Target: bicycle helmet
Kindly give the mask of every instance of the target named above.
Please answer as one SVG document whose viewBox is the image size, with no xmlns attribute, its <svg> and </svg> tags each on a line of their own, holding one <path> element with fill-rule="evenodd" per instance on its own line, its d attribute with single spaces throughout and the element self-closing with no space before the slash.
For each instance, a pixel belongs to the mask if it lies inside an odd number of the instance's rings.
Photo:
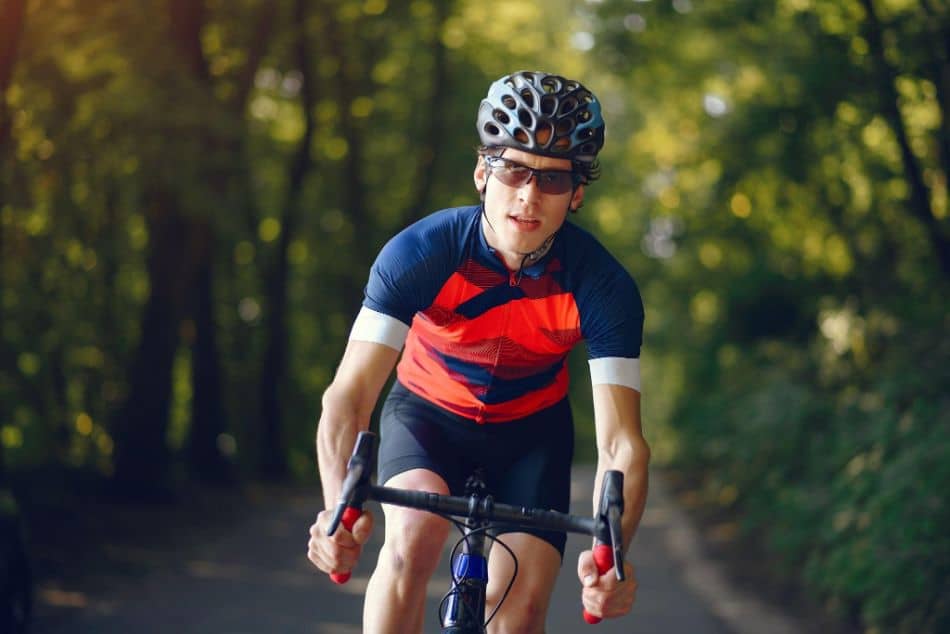
<svg viewBox="0 0 950 634">
<path fill-rule="evenodd" d="M 487 147 L 509 147 L 550 157 L 569 159 L 583 169 L 591 169 L 604 142 L 605 127 L 599 100 L 579 82 L 538 71 L 521 71 L 499 78 L 490 86 L 487 97 L 483 99 L 478 110 L 477 127 L 482 144 Z"/>
</svg>

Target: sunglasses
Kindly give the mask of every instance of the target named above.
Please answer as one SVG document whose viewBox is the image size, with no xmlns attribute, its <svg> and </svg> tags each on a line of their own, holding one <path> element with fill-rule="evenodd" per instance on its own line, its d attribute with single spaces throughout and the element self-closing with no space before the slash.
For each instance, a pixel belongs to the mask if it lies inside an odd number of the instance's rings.
<svg viewBox="0 0 950 634">
<path fill-rule="evenodd" d="M 518 188 L 530 182 L 533 178 L 541 192 L 547 194 L 562 194 L 570 192 L 582 182 L 582 175 L 566 170 L 540 170 L 500 157 L 490 156 L 484 158 L 492 173 L 499 181 L 508 186 Z"/>
</svg>

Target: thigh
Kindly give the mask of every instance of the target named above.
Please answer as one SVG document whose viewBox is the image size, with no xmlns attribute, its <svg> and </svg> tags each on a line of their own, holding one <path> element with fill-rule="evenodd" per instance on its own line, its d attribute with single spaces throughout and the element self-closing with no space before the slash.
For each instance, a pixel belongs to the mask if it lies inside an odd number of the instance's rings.
<svg viewBox="0 0 950 634">
<path fill-rule="evenodd" d="M 546 416 L 542 429 L 535 425 L 526 427 L 516 446 L 520 448 L 516 456 L 497 477 L 492 485 L 497 501 L 522 506 L 568 512 L 570 501 L 570 481 L 573 452 L 573 426 L 568 409 L 559 416 Z M 546 541 L 562 555 L 567 540 L 563 532 L 527 531 Z M 501 526 L 500 533 L 512 530 Z"/>
<path fill-rule="evenodd" d="M 489 564 L 488 611 L 493 610 L 505 598 L 488 632 L 543 632 L 545 620 L 551 596 L 561 564 L 561 553 L 547 541 L 526 533 L 509 533 L 501 536 L 502 541 L 511 548 L 518 560 L 517 577 L 508 595 L 503 597 L 514 574 L 514 562 L 510 554 L 497 544 L 492 548 Z"/>
<path fill-rule="evenodd" d="M 397 382 L 386 399 L 380 418 L 380 445 L 378 453 L 378 482 L 384 483 L 401 474 L 418 469 L 422 469 L 434 473 L 447 483 L 451 491 L 457 492 L 465 466 L 460 458 L 460 448 L 466 444 L 458 438 L 460 431 L 447 414 L 413 394 Z"/>
</svg>

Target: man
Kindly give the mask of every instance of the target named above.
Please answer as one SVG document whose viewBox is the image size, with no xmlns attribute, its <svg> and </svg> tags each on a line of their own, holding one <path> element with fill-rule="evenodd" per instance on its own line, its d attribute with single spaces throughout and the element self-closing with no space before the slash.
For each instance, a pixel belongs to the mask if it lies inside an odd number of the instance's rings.
<svg viewBox="0 0 950 634">
<path fill-rule="evenodd" d="M 639 355 L 644 317 L 636 283 L 591 235 L 565 220 L 582 205 L 586 186 L 600 175 L 596 157 L 605 139 L 599 100 L 578 82 L 539 72 L 518 72 L 493 82 L 477 113 L 477 126 L 482 145 L 473 175 L 482 205 L 439 211 L 403 230 L 382 249 L 371 271 L 364 301 L 333 382 L 325 392 L 317 436 L 318 459 L 326 507 L 310 530 L 309 559 L 325 573 L 343 573 L 354 567 L 374 521 L 366 512 L 349 531 L 341 528 L 329 539 L 326 530 L 358 432 L 367 429 L 378 397 L 405 345 L 394 385 L 381 414 L 378 481 L 388 486 L 462 495 L 465 477 L 476 467 L 485 468 L 489 488 L 498 502 L 568 511 L 573 427 L 567 396 L 567 353 L 583 338 L 589 351 L 598 455 L 595 492 L 606 469 L 624 472 L 624 547 L 629 545 L 645 504 L 649 450 L 641 432 Z M 385 505 L 385 541 L 366 593 L 364 632 L 421 632 L 427 583 L 439 560 L 450 525 L 436 515 Z M 491 632 L 541 632 L 566 541 L 563 533 L 517 533 L 502 535 L 522 563 L 514 587 L 490 627 Z M 613 571 L 599 576 L 590 550 L 577 561 L 584 609 L 607 619 L 625 614 L 632 608 L 636 589 L 632 567 L 626 562 L 627 581 L 617 582 Z M 489 563 L 488 610 L 494 609 L 512 575 L 512 561 L 494 548 Z"/>
</svg>

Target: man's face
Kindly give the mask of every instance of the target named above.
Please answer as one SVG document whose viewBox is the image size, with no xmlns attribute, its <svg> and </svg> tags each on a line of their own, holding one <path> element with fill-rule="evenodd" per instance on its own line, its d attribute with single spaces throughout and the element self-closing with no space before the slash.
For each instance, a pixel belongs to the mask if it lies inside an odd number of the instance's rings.
<svg viewBox="0 0 950 634">
<path fill-rule="evenodd" d="M 578 209 L 583 199 L 585 186 L 581 185 L 564 193 L 543 193 L 539 188 L 537 175 L 532 174 L 528 182 L 518 186 L 507 185 L 492 174 L 484 156 L 480 157 L 475 169 L 474 178 L 476 189 L 484 192 L 484 207 L 489 226 L 485 228 L 486 241 L 501 253 L 510 268 L 518 268 L 523 256 L 540 248 L 546 239 L 556 232 L 564 222 L 569 209 Z M 515 149 L 507 148 L 502 155 L 505 160 L 539 170 L 572 170 L 570 160 L 540 156 Z"/>
</svg>

